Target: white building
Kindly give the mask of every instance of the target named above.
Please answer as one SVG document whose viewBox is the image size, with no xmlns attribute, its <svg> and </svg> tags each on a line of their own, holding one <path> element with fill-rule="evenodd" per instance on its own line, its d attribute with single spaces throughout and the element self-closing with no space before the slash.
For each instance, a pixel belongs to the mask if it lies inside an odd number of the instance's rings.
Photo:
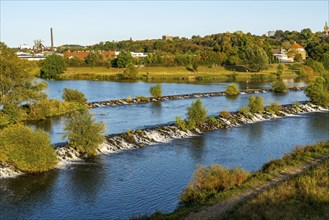
<svg viewBox="0 0 329 220">
<path fill-rule="evenodd" d="M 142 53 L 131 52 L 132 57 L 137 58 L 142 58 L 148 56 L 146 54 Z"/>
<path fill-rule="evenodd" d="M 281 49 L 280 52 L 272 54 L 276 57 L 277 57 L 280 63 L 287 63 L 294 62 L 294 59 L 293 58 L 289 58 L 287 54 L 287 51 L 285 49 Z"/>
<path fill-rule="evenodd" d="M 21 44 L 20 47 L 20 49 L 32 49 L 32 47 L 26 44 Z"/>
</svg>

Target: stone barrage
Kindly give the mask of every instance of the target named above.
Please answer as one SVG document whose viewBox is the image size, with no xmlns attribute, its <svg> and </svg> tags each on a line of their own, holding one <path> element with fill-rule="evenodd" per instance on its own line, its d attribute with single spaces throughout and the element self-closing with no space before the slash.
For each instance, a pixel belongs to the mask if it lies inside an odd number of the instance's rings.
<svg viewBox="0 0 329 220">
<path fill-rule="evenodd" d="M 106 136 L 104 142 L 100 144 L 97 150 L 97 154 L 109 154 L 127 150 L 135 149 L 158 143 L 168 142 L 174 139 L 186 138 L 198 135 L 203 132 L 219 129 L 224 129 L 245 124 L 254 123 L 262 121 L 275 119 L 280 117 L 293 116 L 304 113 L 324 111 L 329 111 L 329 108 L 323 107 L 309 103 L 300 103 L 297 105 L 282 105 L 281 110 L 277 113 L 270 111 L 265 111 L 258 113 L 248 113 L 246 116 L 238 112 L 231 112 L 227 118 L 219 117 L 221 116 L 213 117 L 217 120 L 208 120 L 196 129 L 183 131 L 173 124 L 153 127 L 153 128 L 142 129 L 130 131 L 124 133 Z M 54 145 L 59 162 L 58 167 L 62 167 L 75 161 L 82 161 L 82 155 L 77 151 L 71 148 L 67 147 L 67 143 L 62 143 Z M 17 170 L 13 167 L 6 164 L 0 164 L 0 178 L 14 177 L 23 173 Z"/>
<path fill-rule="evenodd" d="M 158 98 L 150 97 L 138 97 L 133 99 L 129 99 L 111 100 L 107 101 L 91 102 L 86 105 L 90 108 L 94 108 L 103 107 L 114 106 L 132 104 L 136 104 L 150 102 L 157 102 L 171 100 L 180 100 L 185 99 L 202 98 L 209 97 L 222 96 L 226 96 L 226 92 L 213 92 L 209 93 L 197 93 L 187 94 L 177 95 L 163 96 Z M 241 90 L 240 94 L 250 94 L 265 93 L 272 92 L 272 89 L 247 89 L 242 91 Z M 288 89 L 288 90 L 293 91 L 299 91 L 304 90 L 304 87 L 293 87 Z"/>
<path fill-rule="evenodd" d="M 10 178 L 18 176 L 24 174 L 24 173 L 18 170 L 14 167 L 8 164 L 4 163 L 0 163 L 0 179 L 3 178 Z"/>
</svg>

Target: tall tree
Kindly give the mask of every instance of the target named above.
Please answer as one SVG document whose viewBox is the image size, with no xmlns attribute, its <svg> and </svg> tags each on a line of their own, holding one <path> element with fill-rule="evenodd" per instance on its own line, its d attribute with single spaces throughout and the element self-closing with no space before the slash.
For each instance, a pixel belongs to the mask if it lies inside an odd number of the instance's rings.
<svg viewBox="0 0 329 220">
<path fill-rule="evenodd" d="M 0 107 L 2 105 L 4 110 L 8 107 L 13 108 L 19 107 L 23 103 L 33 103 L 38 101 L 46 97 L 46 94 L 41 92 L 46 86 L 45 82 L 38 83 L 35 77 L 31 72 L 31 65 L 28 61 L 18 58 L 16 54 L 4 44 L 5 43 L 0 42 L 0 102 Z"/>
</svg>

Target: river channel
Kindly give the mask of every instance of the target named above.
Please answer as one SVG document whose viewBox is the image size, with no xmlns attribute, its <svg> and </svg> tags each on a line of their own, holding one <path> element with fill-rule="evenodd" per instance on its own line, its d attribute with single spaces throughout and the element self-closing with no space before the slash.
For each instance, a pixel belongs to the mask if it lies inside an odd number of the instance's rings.
<svg viewBox="0 0 329 220">
<path fill-rule="evenodd" d="M 164 212 L 171 212 L 178 206 L 180 194 L 191 178 L 194 171 L 198 164 L 206 165 L 219 164 L 230 167 L 242 167 L 248 170 L 257 170 L 266 162 L 271 159 L 281 157 L 284 153 L 289 152 L 297 145 L 313 144 L 321 140 L 329 140 L 329 113 L 310 113 L 292 117 L 287 117 L 274 120 L 245 125 L 228 129 L 221 129 L 185 139 L 179 139 L 166 143 L 157 144 L 138 149 L 107 155 L 103 155 L 87 161 L 70 164 L 66 168 L 40 174 L 21 176 L 11 179 L 0 179 L 0 219 L 96 219 L 126 219 L 137 214 L 149 214 L 158 210 Z M 134 107 L 134 111 L 141 107 Z M 217 100 L 214 104 L 221 103 Z"/>
<path fill-rule="evenodd" d="M 178 100 L 166 101 L 155 103 L 146 103 L 130 105 L 124 105 L 112 107 L 108 107 L 91 109 L 98 121 L 106 122 L 107 134 L 121 133 L 125 132 L 129 129 L 137 129 L 172 122 L 174 121 L 177 115 L 185 118 L 186 108 L 196 99 L 186 99 L 184 100 Z M 235 98 L 231 98 L 224 96 L 216 97 L 202 98 L 209 115 L 216 115 L 221 111 L 225 110 L 230 111 L 238 111 L 242 106 L 247 106 L 249 94 L 243 94 L 245 95 L 240 95 Z M 29 122 L 29 125 L 35 127 L 40 128 L 50 133 L 51 141 L 53 143 L 64 141 L 61 138 L 64 133 L 63 128 L 68 116 L 61 116 L 63 117 L 51 118 L 43 121 Z M 264 105 L 269 105 L 274 102 L 282 104 L 292 104 L 296 101 L 304 101 L 308 100 L 303 91 L 291 91 L 287 94 L 283 95 L 277 95 L 273 93 L 265 93 L 253 94 L 264 98 Z"/>
<path fill-rule="evenodd" d="M 129 97 L 144 96 L 150 96 L 149 89 L 152 85 L 153 87 L 157 83 L 135 82 L 131 83 L 127 82 L 96 81 L 88 80 L 62 80 L 60 81 L 47 81 L 48 85 L 48 89 L 46 91 L 50 98 L 54 98 L 61 99 L 64 88 L 77 89 L 85 94 L 89 102 L 110 100 L 117 99 L 121 99 Z M 170 95 L 186 94 L 197 93 L 204 93 L 225 91 L 226 87 L 232 83 L 190 83 L 188 84 L 184 83 L 160 83 L 163 91 L 163 96 Z M 249 88 L 258 89 L 267 89 L 271 88 L 271 83 L 242 82 L 238 84 L 240 90 Z M 288 87 L 299 86 L 305 86 L 305 82 L 295 82 L 292 80 L 284 80 Z"/>
</svg>

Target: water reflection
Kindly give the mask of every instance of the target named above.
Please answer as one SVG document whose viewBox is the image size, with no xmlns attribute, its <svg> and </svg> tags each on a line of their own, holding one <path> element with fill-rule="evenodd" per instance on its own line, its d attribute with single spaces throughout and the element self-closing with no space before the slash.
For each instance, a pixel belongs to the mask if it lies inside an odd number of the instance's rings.
<svg viewBox="0 0 329 220">
<path fill-rule="evenodd" d="M 69 188 L 71 189 L 70 193 L 72 194 L 72 198 L 74 198 L 76 202 L 83 202 L 93 204 L 97 198 L 98 195 L 103 187 L 104 181 L 107 177 L 107 173 L 105 168 L 102 162 L 100 157 L 98 158 L 92 158 L 85 161 L 76 165 L 72 165 L 69 171 L 68 176 L 70 180 L 69 183 Z"/>
<path fill-rule="evenodd" d="M 26 217 L 31 215 L 35 206 L 42 208 L 44 206 L 48 205 L 52 203 L 53 195 L 55 191 L 54 188 L 55 182 L 57 179 L 59 172 L 58 170 L 55 170 L 47 172 L 33 175 L 28 175 L 20 176 L 16 178 L 12 179 L 2 179 L 0 186 L 0 219 L 11 219 L 14 217 L 5 210 L 11 210 L 15 211 L 15 216 L 17 216 L 17 219 L 25 219 Z"/>
</svg>

